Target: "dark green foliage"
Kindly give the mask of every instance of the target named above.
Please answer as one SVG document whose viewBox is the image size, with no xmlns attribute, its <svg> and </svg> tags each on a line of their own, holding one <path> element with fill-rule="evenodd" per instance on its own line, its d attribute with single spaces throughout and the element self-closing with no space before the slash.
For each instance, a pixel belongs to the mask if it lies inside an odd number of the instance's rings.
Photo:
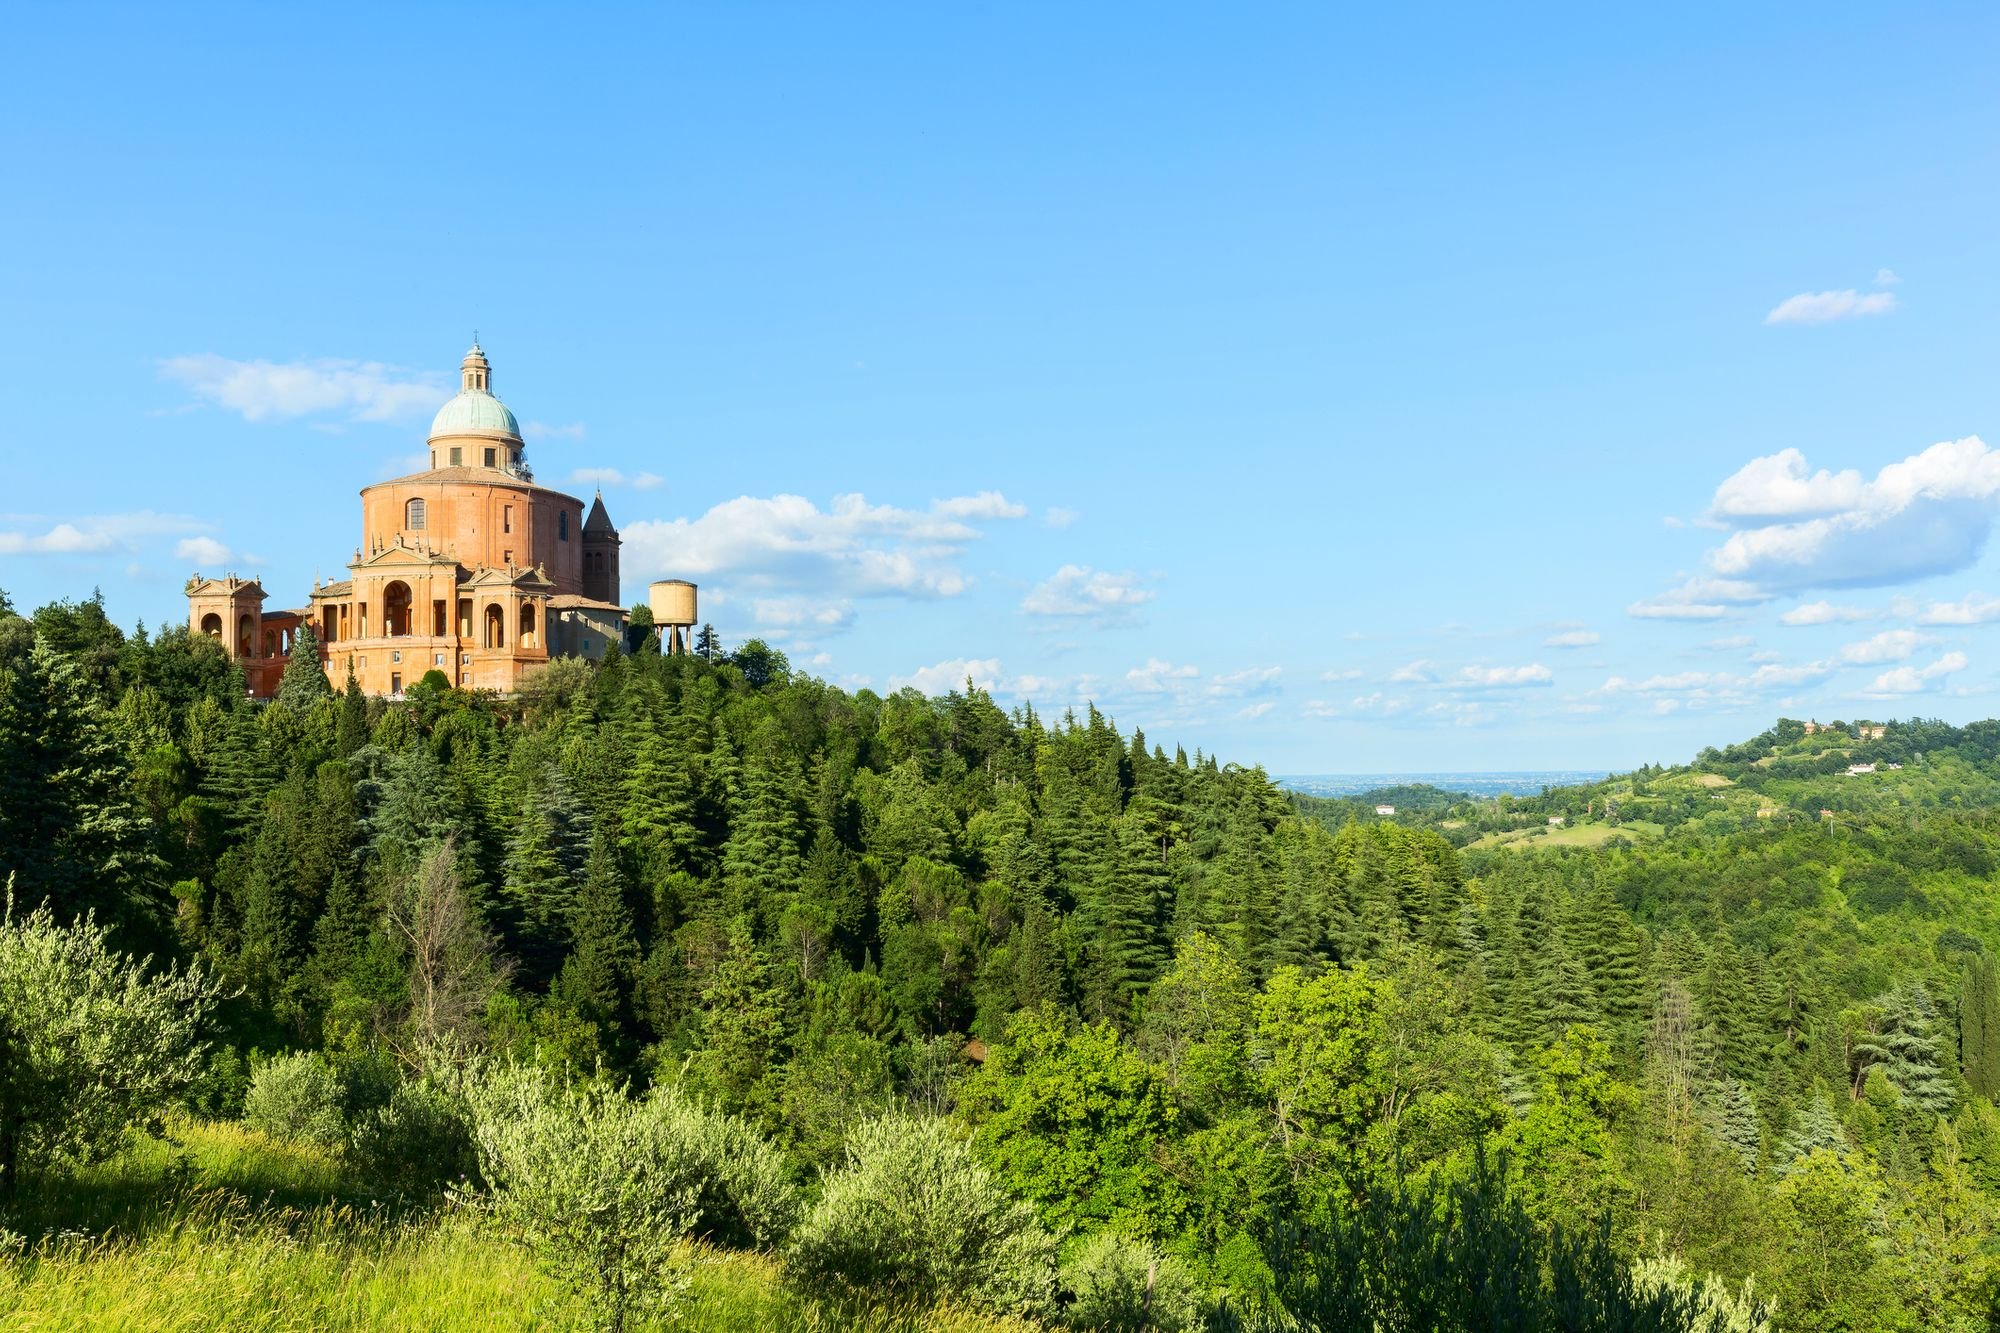
<svg viewBox="0 0 2000 1333">
<path fill-rule="evenodd" d="M 1965 1078 L 1975 1093 L 1990 1100 L 2000 1093 L 2000 970 L 1991 954 L 1979 952 L 1966 963 L 1959 990 L 1960 1062 Z"/>
<path fill-rule="evenodd" d="M 317 637 L 310 624 L 299 627 L 276 696 L 277 703 L 301 715 L 308 713 L 315 707 L 335 697 L 321 662 Z"/>
<path fill-rule="evenodd" d="M 1293 1327 L 1315 1333 L 1375 1327 L 1430 1330 L 1434 1333 L 1539 1333 L 1554 1329 L 1596 1333 L 1675 1333 L 1699 1329 L 1695 1300 L 1678 1292 L 1645 1293 L 1639 1287 L 1629 1266 L 1602 1232 L 1577 1233 L 1540 1226 L 1507 1191 L 1505 1166 L 1482 1162 L 1469 1178 L 1447 1184 L 1386 1189 L 1328 1226 L 1282 1226 L 1270 1251 L 1278 1304 Z M 1233 1314 L 1223 1326 L 1247 1330 L 1287 1326 L 1253 1312 Z"/>
</svg>

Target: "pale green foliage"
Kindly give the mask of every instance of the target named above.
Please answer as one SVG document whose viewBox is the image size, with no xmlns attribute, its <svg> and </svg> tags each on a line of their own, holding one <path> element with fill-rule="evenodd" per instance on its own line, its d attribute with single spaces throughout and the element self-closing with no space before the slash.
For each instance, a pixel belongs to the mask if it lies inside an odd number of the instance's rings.
<svg viewBox="0 0 2000 1333">
<path fill-rule="evenodd" d="M 1632 1270 L 1633 1285 L 1642 1297 L 1655 1297 L 1671 1292 L 1680 1294 L 1693 1313 L 1688 1333 L 1771 1333 L 1776 1325 L 1776 1308 L 1767 1300 L 1757 1296 L 1754 1276 L 1746 1278 L 1734 1293 L 1720 1277 L 1710 1272 L 1697 1284 L 1684 1260 L 1674 1254 L 1659 1254 L 1635 1261 Z"/>
<path fill-rule="evenodd" d="M 274 1138 L 306 1142 L 329 1148 L 339 1147 L 346 1139 L 342 1082 L 333 1067 L 317 1052 L 305 1051 L 278 1055 L 256 1066 L 244 1104 L 244 1119 L 250 1126 Z"/>
<path fill-rule="evenodd" d="M 944 1297 L 987 1309 L 1034 1314 L 1048 1309 L 1055 1289 L 1055 1241 L 1038 1223 L 1031 1208 L 1005 1195 L 947 1121 L 896 1116 L 865 1123 L 849 1139 L 847 1164 L 827 1176 L 820 1200 L 799 1225 L 787 1268 L 792 1281 L 813 1297 L 837 1304 L 873 1294 L 928 1304 Z"/>
<path fill-rule="evenodd" d="M 414 1192 L 429 1191 L 443 1183 L 469 1175 L 474 1168 L 466 1106 L 429 1077 L 399 1084 L 385 1104 L 361 1116 L 352 1133 L 350 1157 L 369 1179 L 380 1185 Z"/>
<path fill-rule="evenodd" d="M 600 1328 L 621 1333 L 648 1312 L 670 1313 L 690 1282 L 678 1250 L 699 1216 L 702 1179 L 696 1149 L 651 1108 L 603 1085 L 564 1086 L 539 1069 L 510 1067 L 468 1081 L 475 1149 L 496 1213 L 516 1230 L 552 1274 L 580 1295 Z"/>
<path fill-rule="evenodd" d="M 45 907 L 23 918 L 11 915 L 11 896 L 8 915 L 0 921 L 0 1195 L 12 1188 L 21 1169 L 67 1166 L 103 1159 L 117 1148 L 128 1126 L 158 1120 L 201 1073 L 204 1044 L 198 1039 L 202 1024 L 219 996 L 215 983 L 197 969 L 152 971 L 148 963 L 117 952 L 92 917 L 59 927 Z"/>
<path fill-rule="evenodd" d="M 673 1087 L 662 1086 L 647 1100 L 646 1107 L 667 1132 L 690 1148 L 699 1179 L 694 1232 L 706 1240 L 765 1246 L 780 1242 L 795 1223 L 798 1211 L 798 1193 L 787 1175 L 783 1155 L 744 1120 L 706 1107 Z"/>
<path fill-rule="evenodd" d="M 1163 1255 L 1147 1242 L 1131 1240 L 1112 1232 L 1102 1232 L 1087 1239 L 1061 1271 L 1062 1285 L 1073 1297 L 1064 1314 L 1071 1327 L 1117 1333 L 1178 1333 L 1202 1328 L 1203 1302 L 1201 1291 L 1185 1267 L 1175 1258 Z"/>
</svg>

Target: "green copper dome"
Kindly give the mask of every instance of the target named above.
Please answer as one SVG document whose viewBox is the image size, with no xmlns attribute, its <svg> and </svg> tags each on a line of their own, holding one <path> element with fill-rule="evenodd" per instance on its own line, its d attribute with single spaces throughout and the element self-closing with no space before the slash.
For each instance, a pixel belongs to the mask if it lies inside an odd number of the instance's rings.
<svg viewBox="0 0 2000 1333">
<path fill-rule="evenodd" d="M 445 403 L 435 417 L 428 438 L 463 435 L 504 436 L 517 441 L 522 437 L 514 414 L 491 393 L 475 389 L 466 389 Z"/>
</svg>

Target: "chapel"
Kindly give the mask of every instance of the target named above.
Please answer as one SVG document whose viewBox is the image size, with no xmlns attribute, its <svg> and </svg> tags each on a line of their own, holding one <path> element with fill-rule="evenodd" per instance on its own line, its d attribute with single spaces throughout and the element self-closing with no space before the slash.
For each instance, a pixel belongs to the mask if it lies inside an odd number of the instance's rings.
<svg viewBox="0 0 2000 1333">
<path fill-rule="evenodd" d="M 620 602 L 619 536 L 598 493 L 590 502 L 535 483 L 517 418 L 494 392 L 491 363 L 476 340 L 462 361 L 460 391 L 438 410 L 427 437 L 428 468 L 361 489 L 362 537 L 343 579 L 315 583 L 306 607 L 266 612 L 266 593 L 258 580 L 194 575 L 187 583 L 190 628 L 217 637 L 243 666 L 251 695 L 267 698 L 275 692 L 298 632 L 310 625 L 331 683 L 343 688 L 350 671 L 366 693 L 396 697 L 434 669 L 461 688 L 512 692 L 527 672 L 562 654 L 597 658 L 625 632 L 627 613 Z"/>
</svg>

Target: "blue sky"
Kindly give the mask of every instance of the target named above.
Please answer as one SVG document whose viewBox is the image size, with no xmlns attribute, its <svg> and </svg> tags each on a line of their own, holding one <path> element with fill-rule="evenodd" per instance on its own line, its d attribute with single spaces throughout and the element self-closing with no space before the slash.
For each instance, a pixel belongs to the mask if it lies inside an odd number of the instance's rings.
<svg viewBox="0 0 2000 1333">
<path fill-rule="evenodd" d="M 1049 712 L 1092 698 L 1124 726 L 1283 772 L 1627 766 L 1754 734 L 1775 715 L 1984 717 L 1999 711 L 2000 560 L 1988 540 L 2000 503 L 2000 395 L 1996 28 L 1992 7 L 1823 5 L 1338 12 L 1338 6 L 668 6 L 639 9 L 16 7 L 0 50 L 1 587 L 27 606 L 100 587 L 120 621 L 177 619 L 188 572 L 254 571 L 286 606 L 352 554 L 360 487 L 407 468 L 476 328 L 543 481 L 603 492 L 625 534 L 627 600 L 651 577 L 693 577 L 726 639 L 762 634 L 835 683 L 943 688 L 967 676 Z"/>
</svg>

